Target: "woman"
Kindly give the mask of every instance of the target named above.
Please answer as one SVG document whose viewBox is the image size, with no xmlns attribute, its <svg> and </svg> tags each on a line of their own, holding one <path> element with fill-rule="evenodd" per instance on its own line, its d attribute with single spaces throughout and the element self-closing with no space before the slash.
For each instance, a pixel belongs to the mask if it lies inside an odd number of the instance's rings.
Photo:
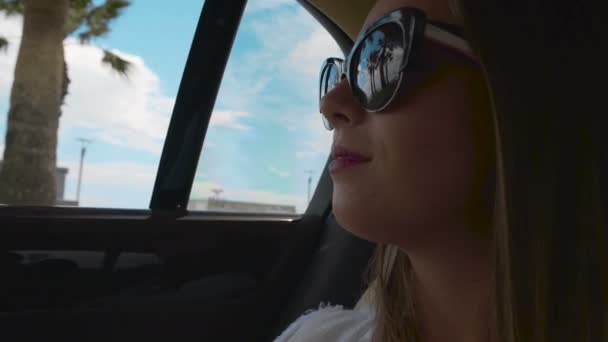
<svg viewBox="0 0 608 342">
<path fill-rule="evenodd" d="M 377 0 L 347 60 L 329 59 L 322 71 L 320 108 L 327 128 L 334 129 L 333 159 L 330 169 L 334 183 L 333 211 L 339 224 L 356 235 L 378 243 L 369 292 L 371 305 L 353 311 L 331 306 L 306 314 L 293 323 L 276 341 L 608 341 L 608 274 L 604 199 L 606 162 L 601 148 L 602 115 L 608 114 L 601 98 L 607 73 L 606 40 L 600 22 L 601 2 L 520 0 Z"/>
</svg>

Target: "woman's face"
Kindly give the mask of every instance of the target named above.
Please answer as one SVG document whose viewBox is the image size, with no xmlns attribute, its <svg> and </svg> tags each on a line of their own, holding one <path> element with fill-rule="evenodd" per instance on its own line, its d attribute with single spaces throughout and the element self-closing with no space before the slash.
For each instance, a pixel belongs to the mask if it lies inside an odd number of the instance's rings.
<svg viewBox="0 0 608 342">
<path fill-rule="evenodd" d="M 493 160 L 487 151 L 492 142 L 491 110 L 480 69 L 455 60 L 445 59 L 423 83 L 399 93 L 399 98 L 388 109 L 378 113 L 368 113 L 352 95 L 348 83 L 345 79 L 322 99 L 321 109 L 323 114 L 334 126 L 334 145 L 339 145 L 370 158 L 367 162 L 332 173 L 333 185 L 333 211 L 339 223 L 354 234 L 371 241 L 403 245 L 419 236 L 466 223 L 474 215 L 482 215 L 484 194 Z M 406 6 L 422 9 L 430 19 L 450 23 L 455 23 L 447 0 L 379 0 L 369 14 L 364 29 L 391 10 Z"/>
</svg>

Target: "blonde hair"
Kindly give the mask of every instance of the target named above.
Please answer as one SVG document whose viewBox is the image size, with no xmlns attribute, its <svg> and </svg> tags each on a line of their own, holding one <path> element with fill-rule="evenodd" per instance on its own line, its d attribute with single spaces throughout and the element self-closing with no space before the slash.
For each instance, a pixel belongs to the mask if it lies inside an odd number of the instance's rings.
<svg viewBox="0 0 608 342">
<path fill-rule="evenodd" d="M 603 185 L 602 168 L 605 162 L 599 145 L 601 116 L 607 114 L 601 101 L 608 59 L 600 54 L 606 50 L 606 40 L 603 34 L 600 5 L 591 1 L 554 0 L 547 5 L 539 0 L 462 0 L 453 7 L 464 25 L 467 36 L 481 60 L 492 106 L 496 149 L 496 186 L 492 227 L 495 262 L 495 314 L 500 342 L 540 341 L 608 341 L 608 256 Z M 406 253 L 393 246 L 379 245 L 371 266 L 369 295 L 378 312 L 374 341 L 413 341 L 419 340 L 415 309 L 412 299 L 411 266 Z"/>
<path fill-rule="evenodd" d="M 413 299 L 411 295 L 413 282 L 410 262 L 406 254 L 396 246 L 381 244 L 376 247 L 375 254 L 372 263 L 372 271 L 370 275 L 374 278 L 370 286 L 367 300 L 376 307 L 376 328 L 374 334 L 374 341 L 419 341 L 419 329 Z"/>
</svg>

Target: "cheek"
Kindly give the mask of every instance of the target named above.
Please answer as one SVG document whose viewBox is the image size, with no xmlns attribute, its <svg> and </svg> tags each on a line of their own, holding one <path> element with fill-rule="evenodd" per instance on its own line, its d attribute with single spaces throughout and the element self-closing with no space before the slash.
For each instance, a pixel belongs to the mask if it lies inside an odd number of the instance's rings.
<svg viewBox="0 0 608 342">
<path fill-rule="evenodd" d="M 407 114 L 380 114 L 371 116 L 368 124 L 373 143 L 374 159 L 365 177 L 360 178 L 356 184 L 334 184 L 334 212 L 340 223 L 356 235 L 377 242 L 390 242 L 407 237 L 412 238 L 415 232 L 462 219 L 472 191 L 472 179 L 474 175 L 475 152 L 472 136 L 471 116 L 465 105 L 457 100 L 437 99 L 423 107 L 412 104 Z"/>
<path fill-rule="evenodd" d="M 455 219 L 464 209 L 469 196 L 473 174 L 474 150 L 470 127 L 470 118 L 465 111 L 435 107 L 433 111 L 426 111 L 418 115 L 386 127 L 382 160 L 378 166 L 382 168 L 384 188 L 393 189 L 385 194 L 388 209 L 405 224 L 423 225 Z"/>
</svg>

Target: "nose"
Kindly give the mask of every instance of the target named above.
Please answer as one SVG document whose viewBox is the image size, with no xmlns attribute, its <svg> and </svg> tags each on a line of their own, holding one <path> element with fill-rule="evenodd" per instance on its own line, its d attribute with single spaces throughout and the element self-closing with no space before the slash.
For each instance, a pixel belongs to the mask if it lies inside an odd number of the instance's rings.
<svg viewBox="0 0 608 342">
<path fill-rule="evenodd" d="M 360 124 L 365 119 L 366 111 L 353 95 L 347 79 L 343 78 L 336 86 L 321 99 L 320 108 L 321 113 L 329 123 L 331 127 L 328 129 L 338 128 L 342 126 L 354 126 Z"/>
</svg>

